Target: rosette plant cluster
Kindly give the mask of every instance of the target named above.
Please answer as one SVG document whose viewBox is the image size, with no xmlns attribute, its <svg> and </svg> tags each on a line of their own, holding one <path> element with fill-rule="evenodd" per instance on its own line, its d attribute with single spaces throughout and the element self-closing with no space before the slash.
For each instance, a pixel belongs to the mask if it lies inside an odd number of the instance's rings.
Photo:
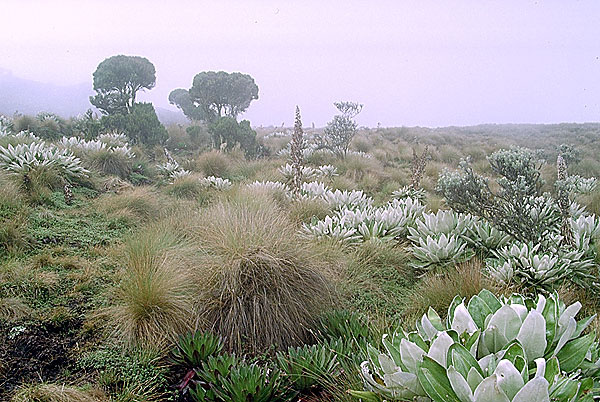
<svg viewBox="0 0 600 402">
<path fill-rule="evenodd" d="M 308 166 L 303 166 L 301 169 L 301 177 L 303 181 L 308 182 L 317 180 L 321 180 L 325 179 L 330 180 L 334 177 L 339 175 L 335 166 L 331 165 L 322 165 L 315 168 Z M 278 170 L 284 177 L 286 183 L 291 184 L 293 180 L 294 175 L 293 166 L 289 163 L 280 167 Z"/>
<path fill-rule="evenodd" d="M 200 184 L 204 187 L 219 190 L 227 190 L 231 188 L 232 184 L 230 180 L 217 177 L 213 176 L 209 176 L 204 178 L 200 179 Z"/>
<path fill-rule="evenodd" d="M 61 150 L 54 146 L 41 141 L 28 144 L 20 144 L 13 146 L 10 144 L 5 147 L 0 147 L 0 168 L 14 174 L 18 174 L 25 175 L 32 171 L 43 170 L 51 170 L 68 179 L 74 179 L 87 176 L 89 172 L 82 165 L 80 159 L 76 157 L 73 153 L 65 149 Z"/>
<path fill-rule="evenodd" d="M 423 212 L 425 208 L 418 200 L 407 198 L 400 200 L 393 200 L 384 206 L 378 207 L 367 206 L 353 209 L 347 206 L 338 210 L 331 216 L 327 216 L 324 220 L 312 222 L 303 226 L 303 231 L 306 235 L 317 238 L 329 237 L 351 243 L 356 243 L 373 239 L 387 241 L 406 236 L 409 228 Z"/>
<path fill-rule="evenodd" d="M 176 160 L 171 160 L 173 161 L 168 161 L 162 164 L 156 165 L 158 171 L 165 179 L 170 180 L 174 180 L 178 178 L 187 176 L 192 175 L 190 171 L 182 168 Z"/>
<path fill-rule="evenodd" d="M 310 182 L 303 184 L 300 190 L 300 197 L 311 199 L 320 199 L 326 202 L 331 209 L 341 209 L 345 207 L 354 209 L 357 208 L 364 208 L 373 205 L 373 199 L 365 194 L 362 190 L 344 191 L 330 189 L 323 182 Z"/>
<path fill-rule="evenodd" d="M 88 140 L 78 137 L 64 137 L 58 142 L 58 146 L 62 148 L 67 149 L 78 155 L 83 157 L 100 152 L 104 151 L 117 154 L 125 158 L 134 158 L 135 156 L 124 134 L 114 133 L 101 134 L 96 140 Z"/>
<path fill-rule="evenodd" d="M 353 395 L 364 400 L 412 401 L 459 402 L 536 402 L 592 400 L 594 392 L 592 388 L 600 367 L 598 348 L 594 333 L 583 334 L 595 316 L 577 321 L 575 317 L 582 307 L 579 302 L 567 306 L 555 295 L 547 297 L 540 295 L 535 299 L 516 294 L 499 298 L 486 289 L 468 300 L 457 297 L 452 301 L 445 321 L 431 308 L 416 324 L 416 331 L 384 335 L 382 341 L 386 351 L 380 352 L 370 345 L 367 349 L 368 360 L 363 362 L 360 370 L 366 391 L 351 391 Z"/>
</svg>

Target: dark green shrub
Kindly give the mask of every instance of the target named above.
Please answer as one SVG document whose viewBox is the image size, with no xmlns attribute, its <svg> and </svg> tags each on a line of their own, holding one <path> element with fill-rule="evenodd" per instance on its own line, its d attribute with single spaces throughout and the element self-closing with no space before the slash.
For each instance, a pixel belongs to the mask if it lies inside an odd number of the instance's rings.
<svg viewBox="0 0 600 402">
<path fill-rule="evenodd" d="M 136 103 L 132 108 L 129 114 L 119 113 L 102 117 L 101 122 L 106 131 L 116 130 L 125 133 L 131 140 L 135 144 L 153 145 L 162 144 L 167 140 L 168 136 L 166 129 L 159 121 L 153 106 L 151 103 Z"/>
</svg>

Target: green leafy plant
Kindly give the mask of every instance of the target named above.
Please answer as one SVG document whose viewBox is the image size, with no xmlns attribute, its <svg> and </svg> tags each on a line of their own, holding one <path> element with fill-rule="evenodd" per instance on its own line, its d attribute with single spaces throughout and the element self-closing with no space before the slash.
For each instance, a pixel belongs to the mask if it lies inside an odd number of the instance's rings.
<svg viewBox="0 0 600 402">
<path fill-rule="evenodd" d="M 255 364 L 249 364 L 240 360 L 235 355 L 223 354 L 218 356 L 211 356 L 202 364 L 202 368 L 195 370 L 199 380 L 194 387 L 190 387 L 190 395 L 194 401 L 253 402 L 270 401 L 283 401 L 290 400 L 294 393 L 290 392 L 288 388 L 284 386 L 280 370 L 272 369 Z"/>
<path fill-rule="evenodd" d="M 228 377 L 221 377 L 221 383 L 219 387 L 215 389 L 216 395 L 224 401 L 239 402 L 264 402 L 277 400 L 278 388 L 281 383 L 281 373 L 277 370 L 270 370 L 254 364 L 252 365 L 242 365 L 232 368 Z"/>
<path fill-rule="evenodd" d="M 209 357 L 218 354 L 223 348 L 223 343 L 221 338 L 206 332 L 197 331 L 179 337 L 176 345 L 172 352 L 174 361 L 192 368 L 200 367 L 203 361 L 204 361 Z"/>
<path fill-rule="evenodd" d="M 333 310 L 322 315 L 319 319 L 319 326 L 318 335 L 321 339 L 328 340 L 336 340 L 340 338 L 362 341 L 369 339 L 370 335 L 370 328 L 367 319 L 364 315 L 357 312 L 345 310 Z"/>
<path fill-rule="evenodd" d="M 590 360 L 596 356 L 598 347 L 593 334 L 581 335 L 595 316 L 577 322 L 575 318 L 582 305 L 578 302 L 566 307 L 555 295 L 546 298 L 540 295 L 536 300 L 516 294 L 509 297 L 498 298 L 485 289 L 468 301 L 457 297 L 450 306 L 445 323 L 432 308 L 417 323 L 416 332 L 385 335 L 382 341 L 387 353 L 380 353 L 374 347 L 368 346 L 369 360 L 362 363 L 361 374 L 368 393 L 356 392 L 357 397 L 374 398 L 378 395 L 390 400 L 403 400 L 417 398 L 439 402 L 530 401 L 573 401 L 591 389 L 594 380 L 589 376 L 597 373 L 600 360 Z"/>
<path fill-rule="evenodd" d="M 292 388 L 300 392 L 306 391 L 318 385 L 330 382 L 332 377 L 335 377 L 339 368 L 336 351 L 332 349 L 327 345 L 305 345 L 301 347 L 289 348 L 287 353 L 279 352 L 276 357 L 277 363 L 279 367 L 289 382 Z"/>
</svg>

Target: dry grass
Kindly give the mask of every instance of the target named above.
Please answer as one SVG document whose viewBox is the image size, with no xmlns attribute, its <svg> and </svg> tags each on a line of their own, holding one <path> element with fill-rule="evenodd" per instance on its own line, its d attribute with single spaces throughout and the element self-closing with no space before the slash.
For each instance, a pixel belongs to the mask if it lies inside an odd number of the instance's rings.
<svg viewBox="0 0 600 402">
<path fill-rule="evenodd" d="M 102 391 L 94 389 L 85 391 L 74 387 L 64 385 L 50 384 L 41 384 L 37 385 L 33 385 L 20 388 L 10 402 L 108 402 L 109 400 Z"/>
<path fill-rule="evenodd" d="M 598 216 L 600 215 L 600 185 L 591 193 L 581 197 L 581 203 L 586 206 L 587 211 L 594 214 Z"/>
<path fill-rule="evenodd" d="M 202 254 L 201 262 L 195 271 L 200 288 L 198 300 L 202 315 L 210 324 L 213 330 L 225 337 L 229 350 L 258 352 L 273 346 L 281 349 L 306 341 L 313 320 L 331 301 L 331 291 L 327 276 L 314 248 L 298 239 L 296 227 L 274 202 L 262 197 L 253 200 L 219 202 L 204 211 L 196 218 L 193 233 Z"/>
<path fill-rule="evenodd" d="M 11 177 L 7 175 L 0 171 L 0 185 L 2 189 L 0 192 L 0 205 L 2 209 L 7 208 L 18 208 L 23 200 L 23 198 L 18 185 Z"/>
<path fill-rule="evenodd" d="M 121 259 L 123 266 L 120 283 L 116 291 L 113 306 L 107 310 L 117 339 L 123 340 L 127 345 L 161 348 L 181 334 L 195 328 L 196 315 L 192 297 L 194 291 L 189 272 L 191 262 L 187 248 L 176 238 L 168 221 L 152 225 L 127 241 L 124 246 Z"/>
<path fill-rule="evenodd" d="M 469 299 L 472 296 L 477 294 L 484 288 L 488 289 L 495 293 L 498 291 L 485 277 L 482 271 L 483 264 L 481 260 L 475 258 L 454 267 L 456 269 L 451 269 L 446 272 L 439 274 L 432 273 L 427 275 L 417 284 L 408 297 L 408 303 L 405 309 L 405 315 L 410 318 L 407 319 L 411 326 L 415 319 L 425 313 L 430 306 L 436 310 L 442 317 L 446 315 L 448 307 L 456 295 Z"/>
<path fill-rule="evenodd" d="M 9 321 L 19 319 L 29 314 L 30 310 L 28 306 L 19 298 L 0 298 L 0 320 L 7 320 Z"/>
<path fill-rule="evenodd" d="M 116 194 L 120 193 L 124 191 L 128 191 L 133 189 L 133 187 L 130 183 L 119 178 L 114 176 L 112 177 L 108 177 L 103 180 L 99 183 L 97 187 L 101 189 L 104 192 L 111 192 Z"/>
<path fill-rule="evenodd" d="M 342 159 L 339 159 L 335 164 L 338 169 L 340 174 L 355 182 L 361 181 L 366 175 L 378 176 L 383 171 L 383 167 L 379 160 L 372 158 L 365 158 L 361 156 L 354 155 L 350 155 Z"/>
<path fill-rule="evenodd" d="M 206 176 L 227 177 L 229 174 L 229 167 L 231 163 L 227 156 L 220 152 L 216 151 L 212 151 L 203 153 L 198 156 L 195 161 L 196 169 L 202 173 Z"/>
<path fill-rule="evenodd" d="M 166 193 L 179 198 L 205 200 L 208 196 L 206 189 L 201 184 L 199 180 L 201 176 L 197 175 L 189 175 L 177 178 L 174 182 L 166 187 Z"/>
<path fill-rule="evenodd" d="M 100 211 L 108 215 L 116 216 L 137 221 L 148 221 L 149 219 L 159 217 L 163 209 L 164 201 L 157 192 L 150 187 L 138 187 L 124 191 L 116 195 L 108 194 L 101 197 L 95 202 Z"/>
</svg>

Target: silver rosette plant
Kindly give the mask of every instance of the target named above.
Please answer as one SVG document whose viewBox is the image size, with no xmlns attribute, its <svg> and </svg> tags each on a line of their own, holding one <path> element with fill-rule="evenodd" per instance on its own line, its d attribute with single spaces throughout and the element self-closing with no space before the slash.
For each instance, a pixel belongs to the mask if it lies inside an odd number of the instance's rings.
<svg viewBox="0 0 600 402">
<path fill-rule="evenodd" d="M 353 395 L 363 400 L 459 402 L 536 402 L 592 400 L 592 387 L 599 370 L 598 347 L 594 334 L 582 334 L 595 316 L 578 321 L 575 318 L 582 306 L 579 302 L 567 306 L 554 295 L 547 298 L 540 295 L 536 300 L 518 295 L 498 298 L 486 289 L 467 301 L 456 296 L 450 307 L 445 321 L 431 308 L 417 323 L 417 331 L 383 336 L 382 342 L 386 350 L 382 354 L 369 344 L 367 352 L 369 359 L 362 363 L 360 371 L 366 391 L 350 391 Z"/>
</svg>

